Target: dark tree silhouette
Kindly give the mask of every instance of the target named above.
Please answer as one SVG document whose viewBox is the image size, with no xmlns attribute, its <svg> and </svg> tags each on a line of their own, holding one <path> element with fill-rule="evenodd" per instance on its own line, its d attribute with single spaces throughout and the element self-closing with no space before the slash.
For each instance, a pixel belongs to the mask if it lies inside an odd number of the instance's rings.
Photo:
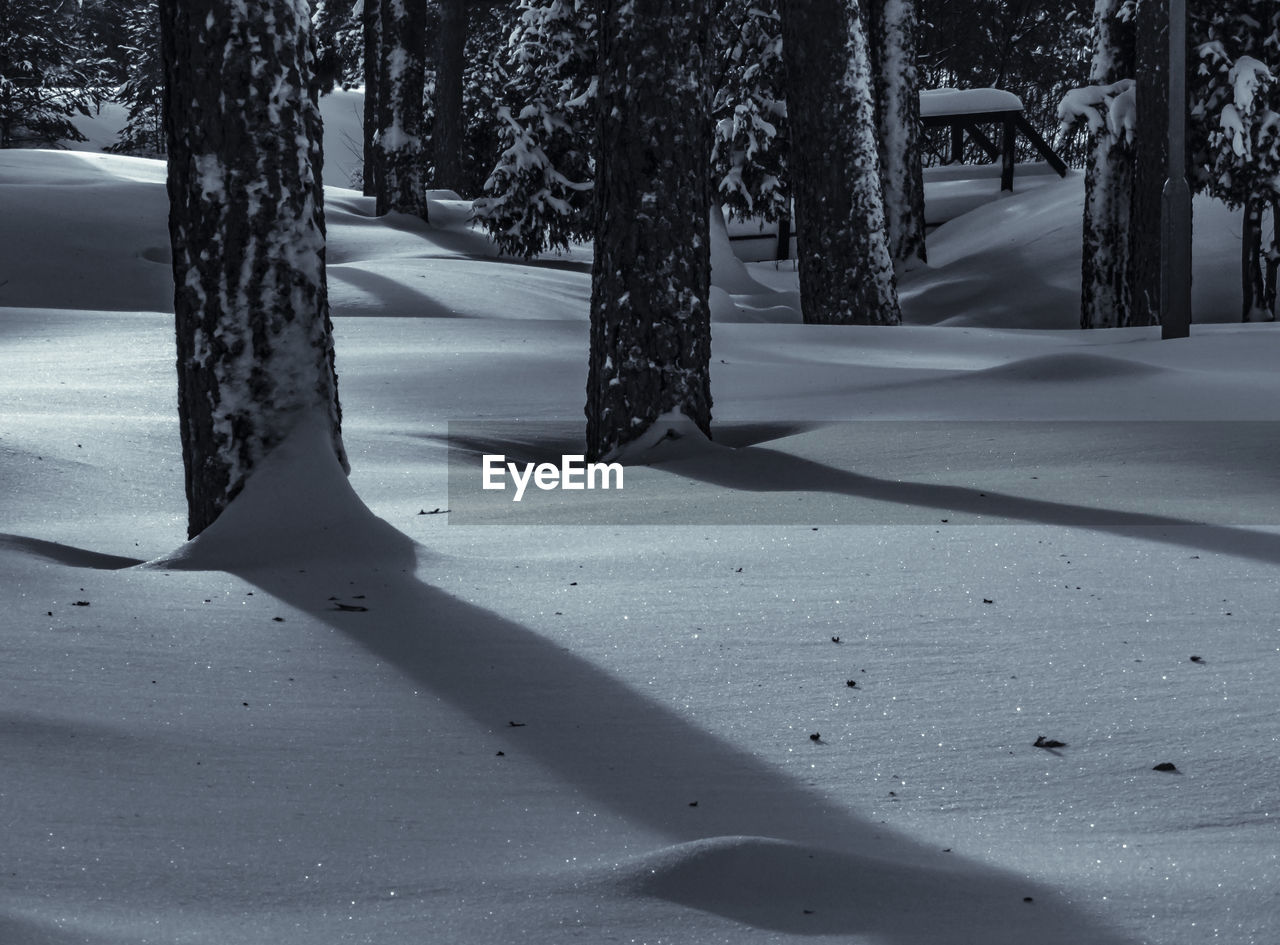
<svg viewBox="0 0 1280 945">
<path fill-rule="evenodd" d="M 888 250 L 873 101 L 871 68 L 857 0 L 785 0 L 780 4 L 788 110 L 792 141 L 790 159 L 795 197 L 802 315 L 806 323 L 851 324 L 897 324 L 900 320 L 893 263 Z"/>
<path fill-rule="evenodd" d="M 293 0 L 264 0 L 251 4 L 220 0 L 161 0 L 160 13 L 166 84 L 166 130 L 178 361 L 179 411 L 191 537 L 208 527 L 241 490 L 260 462 L 304 419 L 318 417 L 331 428 L 334 451 L 345 466 L 325 278 L 325 241 L 321 171 L 321 124 L 311 73 L 310 22 L 307 5 Z"/>
<path fill-rule="evenodd" d="M 600 12 L 601 66 L 597 104 L 596 232 L 592 290 L 590 362 L 587 398 L 587 449 L 597 459 L 645 434 L 662 415 L 679 413 L 709 434 L 711 400 L 709 378 L 710 337 L 709 166 L 711 148 L 709 58 L 710 0 L 604 0 Z"/>
<path fill-rule="evenodd" d="M 434 95 L 434 113 L 431 138 L 434 169 L 433 187 L 464 192 L 463 152 L 465 131 L 464 104 L 465 49 L 468 19 L 466 0 L 440 0 L 440 20 L 437 48 Z"/>
</svg>

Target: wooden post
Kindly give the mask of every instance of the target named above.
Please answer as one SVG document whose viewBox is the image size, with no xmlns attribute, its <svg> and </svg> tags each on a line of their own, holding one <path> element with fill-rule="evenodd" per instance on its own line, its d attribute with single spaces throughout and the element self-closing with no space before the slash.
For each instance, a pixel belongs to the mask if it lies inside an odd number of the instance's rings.
<svg viewBox="0 0 1280 945">
<path fill-rule="evenodd" d="M 783 214 L 778 221 L 778 235 L 775 256 L 776 260 L 790 260 L 791 224 L 791 218 L 789 214 Z"/>
<path fill-rule="evenodd" d="M 964 128 L 962 122 L 956 121 L 951 124 L 951 150 L 949 163 L 954 164 L 959 164 L 963 163 L 964 142 Z"/>
<path fill-rule="evenodd" d="M 1160 311 L 1163 339 L 1188 338 L 1191 319 L 1191 196 L 1186 174 L 1186 0 L 1169 0 L 1169 68 L 1168 175 L 1162 192 L 1161 247 L 1161 288 Z"/>
</svg>

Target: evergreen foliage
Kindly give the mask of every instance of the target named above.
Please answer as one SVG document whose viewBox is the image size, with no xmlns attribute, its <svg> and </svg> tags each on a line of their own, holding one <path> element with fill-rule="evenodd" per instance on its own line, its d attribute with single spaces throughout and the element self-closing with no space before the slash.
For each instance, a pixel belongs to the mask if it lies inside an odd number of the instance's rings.
<svg viewBox="0 0 1280 945">
<path fill-rule="evenodd" d="M 499 121 L 499 159 L 475 205 L 476 215 L 503 252 L 528 257 L 590 237 L 595 129 L 591 116 L 598 42 L 595 4 L 586 0 L 521 0 L 515 26 L 495 79 L 505 80 L 509 92 L 496 111 Z M 712 43 L 716 53 L 712 82 L 715 89 L 711 110 L 715 130 L 711 167 L 719 199 L 732 215 L 774 220 L 787 215 L 790 201 L 786 169 L 789 140 L 782 89 L 781 31 L 775 0 L 729 0 L 718 5 Z M 485 82 L 468 81 L 468 90 L 485 88 Z"/>
<path fill-rule="evenodd" d="M 496 3 L 482 3 L 468 6 L 462 77 L 462 136 L 460 178 L 452 189 L 469 196 L 481 194 L 494 166 L 494 159 L 503 149 L 501 137 L 504 126 L 499 117 L 499 110 L 508 96 L 511 83 L 505 50 L 518 16 L 515 3 L 503 1 Z M 424 116 L 425 135 L 431 140 L 435 139 L 434 85 L 441 63 L 437 61 L 428 65 L 426 112 Z M 435 186 L 443 186 L 437 176 L 433 149 L 428 155 L 427 179 Z"/>
<path fill-rule="evenodd" d="M 113 152 L 149 157 L 162 157 L 166 151 L 163 121 L 164 75 L 159 42 L 159 0 L 148 0 L 125 9 L 123 16 L 125 41 L 121 48 L 127 66 L 125 78 L 116 91 L 115 98 L 128 108 L 128 121 L 119 133 L 117 142 L 108 149 Z"/>
<path fill-rule="evenodd" d="M 1193 58 L 1191 100 L 1194 185 L 1244 211 L 1242 241 L 1242 316 L 1245 321 L 1275 319 L 1280 243 L 1280 6 L 1236 2 L 1228 5 L 1201 3 L 1192 20 Z M 1271 239 L 1263 241 L 1263 217 L 1269 209 L 1272 218 Z"/>
<path fill-rule="evenodd" d="M 787 184 L 787 155 L 789 140 L 785 99 L 781 28 L 776 0 L 747 3 L 737 0 L 723 4 L 715 27 L 716 64 L 715 91 L 712 107 L 714 126 L 712 165 L 718 199 L 732 217 L 754 217 L 772 221 L 790 215 L 790 195 Z"/>
<path fill-rule="evenodd" d="M 506 49 L 505 68 L 510 78 L 509 99 L 497 108 L 501 153 L 483 188 L 484 196 L 474 202 L 476 216 L 503 252 L 528 258 L 550 248 L 565 249 L 572 242 L 588 239 L 592 231 L 593 152 L 595 133 L 592 111 L 597 85 L 595 78 L 598 17 L 594 0 L 520 0 L 518 19 Z"/>
<path fill-rule="evenodd" d="M 85 141 L 70 119 L 75 114 L 89 116 L 93 107 L 102 100 L 104 89 L 104 64 L 101 58 L 87 54 L 84 32 L 86 26 L 80 5 L 73 0 L 0 0 L 0 89 L 0 148 L 58 145 L 61 141 Z"/>
<path fill-rule="evenodd" d="M 1188 80 L 1188 169 L 1193 188 L 1244 210 L 1241 261 L 1242 313 L 1244 320 L 1274 319 L 1280 263 L 1280 232 L 1276 232 L 1280 195 L 1280 6 L 1261 8 L 1244 0 L 1227 4 L 1198 0 L 1190 5 Z M 1158 220 L 1151 219 L 1152 200 L 1139 200 L 1157 181 L 1143 180 L 1140 147 L 1157 142 L 1167 119 L 1148 111 L 1166 106 L 1160 100 L 1141 99 L 1143 55 L 1166 40 L 1167 12 L 1154 0 L 1097 0 L 1093 33 L 1096 47 L 1090 85 L 1067 93 L 1059 110 L 1064 123 L 1086 126 L 1091 149 L 1086 177 L 1082 304 L 1082 328 L 1148 324 L 1159 305 L 1144 247 Z M 1262 237 L 1266 214 L 1273 220 L 1270 239 Z M 1158 166 L 1146 174 L 1163 179 L 1165 170 Z"/>
<path fill-rule="evenodd" d="M 356 10 L 364 0 L 315 0 L 312 19 L 314 39 L 316 43 L 315 75 L 321 94 L 327 94 L 337 87 L 348 89 L 358 86 L 364 81 L 362 24 Z"/>
</svg>

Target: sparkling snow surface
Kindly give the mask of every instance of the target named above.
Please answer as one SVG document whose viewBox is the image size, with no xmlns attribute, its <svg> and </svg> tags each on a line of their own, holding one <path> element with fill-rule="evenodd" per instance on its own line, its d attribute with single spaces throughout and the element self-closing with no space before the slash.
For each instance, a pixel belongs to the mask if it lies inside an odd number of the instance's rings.
<svg viewBox="0 0 1280 945">
<path fill-rule="evenodd" d="M 586 368 L 589 251 L 523 265 L 499 260 L 461 223 L 373 220 L 364 197 L 332 189 L 328 209 L 338 371 L 352 475 L 344 479 L 313 426 L 303 423 L 208 534 L 187 546 L 168 293 L 163 171 L 154 163 L 84 154 L 4 151 L 0 172 L 0 820 L 5 826 L 0 939 L 6 945 L 444 943 L 459 945 L 841 941 L 885 945 L 1272 944 L 1280 939 L 1280 773 L 1277 440 L 1215 445 L 1233 420 L 1280 420 L 1280 337 L 1272 325 L 1196 325 L 1189 340 L 1160 343 L 1157 329 L 1073 332 L 1082 190 L 1078 176 L 998 200 L 935 231 L 926 266 L 902 276 L 906 327 L 822 328 L 795 325 L 795 274 L 771 265 L 722 266 L 712 385 L 724 438 L 628 469 L 628 485 L 658 498 L 647 525 L 449 525 L 446 420 L 581 420 Z M 1237 308 L 1234 223 L 1226 211 L 1198 207 L 1197 313 L 1224 323 Z M 889 426 L 840 421 L 1117 421 L 1078 426 L 1061 442 L 1024 425 L 984 424 L 982 438 L 895 439 Z M 1204 450 L 1169 446 L 1175 420 L 1208 420 Z M 683 525 L 705 500 L 729 510 L 725 525 Z M 831 524 L 870 507 L 875 525 Z"/>
</svg>

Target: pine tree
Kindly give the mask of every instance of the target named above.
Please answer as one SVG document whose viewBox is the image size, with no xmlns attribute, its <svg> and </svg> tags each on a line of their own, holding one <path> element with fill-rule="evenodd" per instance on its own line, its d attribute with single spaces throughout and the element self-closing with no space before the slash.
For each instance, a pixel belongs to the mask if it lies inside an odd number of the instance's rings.
<svg viewBox="0 0 1280 945">
<path fill-rule="evenodd" d="M 466 0 L 439 0 L 440 20 L 437 40 L 433 97 L 433 115 L 431 127 L 431 144 L 433 159 L 433 184 L 436 188 L 462 191 L 465 185 L 462 165 L 465 131 L 464 101 L 465 63 L 468 18 Z"/>
<path fill-rule="evenodd" d="M 461 182 L 457 190 L 467 196 L 480 195 L 494 165 L 494 159 L 501 151 L 498 110 L 512 83 L 502 53 L 515 26 L 518 12 L 514 3 L 508 2 L 478 5 L 469 10 L 463 72 L 462 106 L 464 130 L 462 143 Z"/>
<path fill-rule="evenodd" d="M 790 164 L 796 203 L 801 303 L 805 323 L 852 324 L 898 324 L 900 319 L 893 264 L 888 248 L 875 128 L 872 83 L 867 46 L 857 0 L 783 0 L 781 7 L 787 97 L 792 143 Z"/>
<path fill-rule="evenodd" d="M 587 397 L 587 452 L 599 459 L 650 432 L 660 418 L 676 414 L 710 434 L 710 253 L 709 248 L 710 180 L 710 0 L 603 0 L 600 16 L 601 64 L 596 104 L 598 143 L 595 213 L 596 231 L 592 286 L 590 358 Z"/>
<path fill-rule="evenodd" d="M 890 254 L 895 260 L 926 259 L 924 203 L 919 105 L 920 80 L 916 60 L 916 14 L 913 0 L 864 0 L 875 96 L 880 161 L 885 203 L 886 225 Z"/>
<path fill-rule="evenodd" d="M 1241 271 L 1243 320 L 1273 320 L 1275 316 L 1277 269 L 1280 265 L 1280 216 L 1276 212 L 1280 207 L 1280 7 L 1274 4 L 1237 4 L 1203 4 L 1193 22 L 1197 60 L 1193 74 L 1192 103 L 1194 154 L 1193 165 L 1198 171 L 1197 186 L 1243 211 Z M 1271 239 L 1264 239 L 1263 222 L 1266 211 L 1271 210 L 1273 225 Z"/>
<path fill-rule="evenodd" d="M 476 215 L 503 252 L 528 257 L 590 237 L 595 127 L 590 120 L 598 42 L 595 0 L 519 0 L 519 14 L 497 80 L 508 85 L 507 99 L 498 106 L 500 157 L 474 206 Z M 788 142 L 782 87 L 781 40 L 775 0 L 729 0 L 718 4 L 714 22 L 713 112 L 715 123 L 712 169 L 719 199 L 732 215 L 775 220 L 789 216 L 786 158 Z M 468 89 L 482 85 L 471 79 Z"/>
<path fill-rule="evenodd" d="M 788 133 L 784 87 L 781 28 L 776 0 L 732 0 L 723 4 L 715 22 L 716 74 L 712 112 L 714 124 L 712 163 L 717 197 L 732 217 L 778 221 L 790 216 L 787 162 Z"/>
<path fill-rule="evenodd" d="M 327 94 L 337 87 L 349 89 L 361 84 L 363 80 L 363 40 L 361 18 L 364 0 L 317 0 L 314 4 L 313 31 L 317 47 L 315 74 L 320 93 Z"/>
<path fill-rule="evenodd" d="M 375 196 L 379 189 L 379 163 L 376 152 L 376 145 L 383 92 L 381 77 L 382 21 L 381 6 L 390 0 L 362 0 L 359 10 L 363 56 L 364 101 L 362 121 L 362 146 L 363 195 Z"/>
<path fill-rule="evenodd" d="M 504 253 L 527 257 L 589 238 L 592 231 L 592 191 L 595 130 L 591 117 L 596 87 L 597 23 L 596 0 L 521 0 L 519 17 L 508 46 L 506 68 L 511 80 L 510 102 L 498 108 L 502 154 L 483 187 L 484 195 L 474 203 L 475 215 Z"/>
<path fill-rule="evenodd" d="M 306 0 L 264 0 L 250 5 L 232 0 L 162 0 L 160 11 L 166 82 L 166 124 L 179 383 L 179 413 L 189 511 L 189 535 L 197 535 L 218 517 L 269 453 L 308 417 L 328 423 L 336 456 L 345 466 L 326 287 L 320 115 L 311 75 L 310 19 Z"/>
<path fill-rule="evenodd" d="M 135 6 L 131 0 L 81 0 L 79 14 L 77 18 L 81 45 L 90 58 L 98 61 L 105 92 L 117 87 L 129 77 L 128 57 L 125 48 L 129 43 L 126 19 Z M 158 31 L 152 43 L 158 48 Z"/>
<path fill-rule="evenodd" d="M 159 0 L 148 0 L 125 10 L 122 23 L 126 32 L 126 43 L 122 48 L 128 69 L 125 79 L 117 91 L 116 98 L 128 108 L 128 121 L 118 134 L 118 140 L 108 149 L 113 152 L 149 157 L 162 157 L 165 153 L 165 136 L 163 122 L 164 70 L 160 54 Z"/>
<path fill-rule="evenodd" d="M 87 54 L 82 41 L 79 4 L 70 0 L 0 0 L 0 111 L 0 148 L 35 146 L 57 146 L 60 141 L 85 141 L 70 119 L 75 114 L 88 116 L 104 91 L 101 59 Z"/>
<path fill-rule="evenodd" d="M 1094 54 L 1089 85 L 1065 95 L 1058 111 L 1064 128 L 1083 122 L 1088 128 L 1091 142 L 1086 170 L 1082 265 L 1081 327 L 1085 329 L 1128 326 L 1132 312 L 1130 252 L 1133 179 L 1132 135 L 1135 126 L 1132 33 L 1126 18 L 1121 16 L 1122 0 L 1096 0 L 1094 19 Z"/>
<path fill-rule="evenodd" d="M 1161 248 L 1159 240 L 1149 238 L 1150 234 L 1160 232 L 1163 188 L 1168 172 L 1168 5 L 1156 0 L 1126 0 L 1134 34 L 1134 99 L 1136 122 L 1132 144 L 1133 183 L 1130 213 L 1129 268 L 1130 325 L 1147 326 L 1159 324 L 1161 311 Z"/>
<path fill-rule="evenodd" d="M 392 211 L 426 217 L 424 172 L 425 168 L 425 145 L 422 134 L 425 69 L 425 0 L 378 0 L 377 9 L 379 20 L 376 47 L 376 123 L 372 144 L 372 159 L 377 167 L 374 173 L 376 212 L 379 216 Z"/>
</svg>

